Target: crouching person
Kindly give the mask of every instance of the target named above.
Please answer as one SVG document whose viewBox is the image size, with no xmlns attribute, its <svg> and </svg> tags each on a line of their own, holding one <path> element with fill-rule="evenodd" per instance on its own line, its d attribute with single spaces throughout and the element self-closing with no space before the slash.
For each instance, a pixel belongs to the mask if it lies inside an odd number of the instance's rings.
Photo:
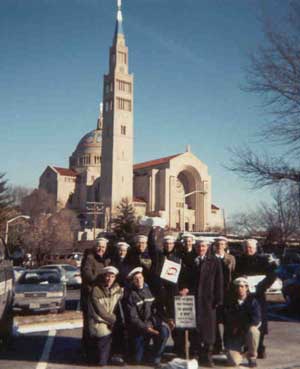
<svg viewBox="0 0 300 369">
<path fill-rule="evenodd" d="M 123 295 L 123 289 L 115 282 L 118 271 L 114 266 L 108 266 L 102 269 L 101 273 L 97 278 L 94 286 L 88 300 L 88 318 L 90 335 L 94 345 L 95 351 L 95 359 L 100 366 L 104 366 L 107 365 L 109 359 L 112 340 L 112 330 L 116 320 L 115 309 L 119 301 Z"/>
<path fill-rule="evenodd" d="M 261 310 L 258 301 L 249 292 L 249 287 L 247 279 L 242 277 L 233 280 L 234 290 L 233 300 L 225 308 L 225 346 L 227 350 L 229 364 L 235 366 L 240 365 L 243 359 L 243 354 L 246 350 L 246 355 L 248 359 L 249 365 L 252 368 L 257 366 L 256 361 L 260 335 L 259 327 L 261 326 Z"/>
<path fill-rule="evenodd" d="M 131 280 L 131 285 L 126 302 L 126 308 L 129 330 L 129 335 L 132 339 L 133 359 L 136 364 L 141 364 L 142 362 L 149 361 L 157 367 L 160 363 L 161 357 L 163 353 L 169 334 L 168 328 L 163 324 L 163 320 L 157 308 L 156 302 L 148 286 L 144 281 L 144 278 L 141 267 L 137 267 L 130 272 L 127 277 Z M 153 346 L 150 353 L 150 342 L 151 338 L 153 342 Z"/>
</svg>

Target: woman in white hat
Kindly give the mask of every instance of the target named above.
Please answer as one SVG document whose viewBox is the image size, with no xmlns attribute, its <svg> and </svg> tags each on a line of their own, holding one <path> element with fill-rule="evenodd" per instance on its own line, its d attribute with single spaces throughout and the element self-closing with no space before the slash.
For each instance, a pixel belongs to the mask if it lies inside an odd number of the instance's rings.
<svg viewBox="0 0 300 369">
<path fill-rule="evenodd" d="M 115 309 L 123 294 L 123 290 L 116 282 L 118 271 L 114 266 L 108 266 L 103 269 L 97 278 L 91 294 L 88 300 L 88 318 L 90 335 L 96 349 L 96 360 L 98 365 L 102 366 L 106 366 L 109 360 L 112 340 L 112 333 L 113 327 L 116 321 Z"/>
</svg>

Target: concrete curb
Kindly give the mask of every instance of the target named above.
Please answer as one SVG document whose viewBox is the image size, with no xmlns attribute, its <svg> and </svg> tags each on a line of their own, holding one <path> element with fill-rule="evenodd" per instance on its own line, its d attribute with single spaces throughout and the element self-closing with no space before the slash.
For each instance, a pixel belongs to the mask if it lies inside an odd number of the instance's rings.
<svg viewBox="0 0 300 369">
<path fill-rule="evenodd" d="M 41 332 L 47 331 L 55 329 L 56 330 L 66 330 L 71 329 L 82 328 L 83 324 L 83 323 L 82 319 L 79 319 L 70 321 L 66 322 L 64 321 L 50 322 L 38 323 L 28 324 L 18 325 L 14 327 L 14 329 L 15 335 L 32 333 Z"/>
</svg>

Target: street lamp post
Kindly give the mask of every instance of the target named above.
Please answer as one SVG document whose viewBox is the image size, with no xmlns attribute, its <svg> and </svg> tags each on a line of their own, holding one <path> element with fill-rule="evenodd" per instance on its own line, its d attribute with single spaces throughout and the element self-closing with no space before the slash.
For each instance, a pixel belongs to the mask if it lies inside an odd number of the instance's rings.
<svg viewBox="0 0 300 369">
<path fill-rule="evenodd" d="M 94 241 L 96 237 L 96 229 L 97 217 L 99 214 L 103 214 L 104 210 L 104 204 L 101 202 L 87 202 L 87 209 L 86 214 L 94 215 L 93 216 L 93 237 Z"/>
<path fill-rule="evenodd" d="M 185 199 L 190 196 L 196 193 L 199 193 L 204 195 L 207 194 L 207 191 L 197 190 L 195 190 L 186 194 L 184 194 L 183 199 L 183 232 L 185 232 Z"/>
<path fill-rule="evenodd" d="M 10 223 L 20 218 L 26 219 L 30 219 L 30 216 L 24 215 L 19 215 L 15 217 L 11 219 L 9 219 L 6 223 L 5 238 L 5 242 L 6 246 L 8 242 L 8 237 L 9 225 Z"/>
</svg>

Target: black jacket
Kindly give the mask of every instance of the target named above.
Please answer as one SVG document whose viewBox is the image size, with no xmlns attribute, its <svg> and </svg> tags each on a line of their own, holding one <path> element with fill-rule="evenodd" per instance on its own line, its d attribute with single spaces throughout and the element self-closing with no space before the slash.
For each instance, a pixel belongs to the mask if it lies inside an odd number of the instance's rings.
<svg viewBox="0 0 300 369">
<path fill-rule="evenodd" d="M 261 310 L 260 306 L 257 300 L 253 295 L 249 294 L 246 299 L 242 304 L 239 304 L 237 299 L 234 299 L 231 303 L 224 307 L 225 327 L 227 337 L 238 336 L 244 334 L 247 332 L 250 326 L 257 326 L 261 323 L 262 319 Z"/>
<path fill-rule="evenodd" d="M 141 289 L 137 289 L 136 287 L 132 287 L 129 291 L 125 302 L 125 306 L 127 321 L 129 325 L 129 329 L 134 332 L 141 333 L 146 333 L 148 327 L 157 328 L 161 326 L 162 322 L 162 314 L 158 308 L 157 303 L 155 298 L 152 294 L 147 284 L 144 284 L 144 287 Z"/>
</svg>

